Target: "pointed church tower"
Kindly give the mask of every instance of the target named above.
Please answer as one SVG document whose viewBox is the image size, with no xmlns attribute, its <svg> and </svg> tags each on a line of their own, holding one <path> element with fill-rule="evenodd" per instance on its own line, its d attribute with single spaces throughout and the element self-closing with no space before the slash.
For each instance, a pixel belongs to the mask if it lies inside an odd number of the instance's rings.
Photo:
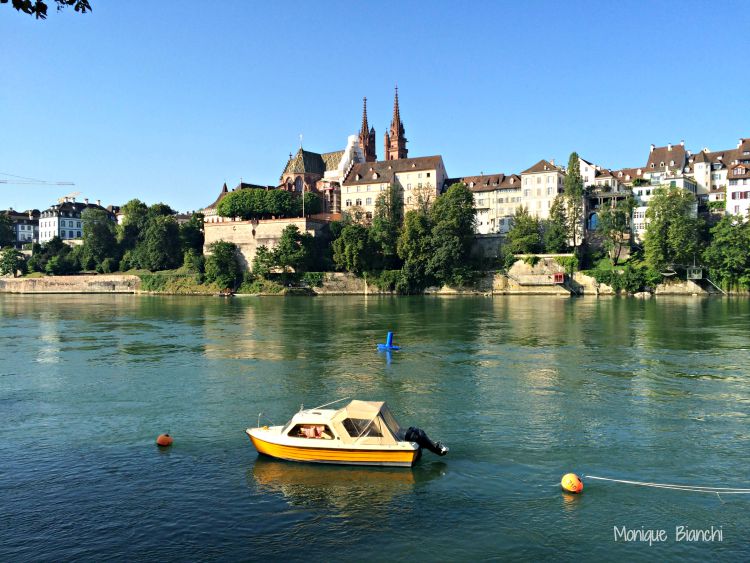
<svg viewBox="0 0 750 563">
<path fill-rule="evenodd" d="M 385 133 L 385 160 L 391 160 L 407 158 L 408 151 L 406 147 L 407 140 L 405 137 L 405 129 L 400 117 L 400 113 L 398 95 L 398 89 L 396 85 L 392 123 L 391 121 L 390 131 Z"/>
<path fill-rule="evenodd" d="M 363 153 L 366 162 L 374 162 L 377 160 L 375 144 L 375 132 L 374 127 L 368 129 L 368 125 L 366 101 L 366 96 L 363 99 L 364 104 L 361 130 L 359 136 L 359 145 Z"/>
</svg>

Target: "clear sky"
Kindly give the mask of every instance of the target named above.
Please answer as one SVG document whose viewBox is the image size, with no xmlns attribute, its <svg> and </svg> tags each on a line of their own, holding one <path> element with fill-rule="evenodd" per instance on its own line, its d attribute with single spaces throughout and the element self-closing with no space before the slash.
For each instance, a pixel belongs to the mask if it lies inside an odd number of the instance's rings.
<svg viewBox="0 0 750 563">
<path fill-rule="evenodd" d="M 74 181 L 76 187 L 0 185 L 0 208 L 45 208 L 71 190 L 107 206 L 137 197 L 149 203 L 163 201 L 180 210 L 197 209 L 214 201 L 224 181 L 276 184 L 290 152 L 298 150 L 300 133 L 305 148 L 320 153 L 344 148 L 347 136 L 359 131 L 363 95 L 368 97 L 368 115 L 376 130 L 378 156 L 383 156 L 383 134 L 391 119 L 394 83 L 398 86 L 410 157 L 442 154 L 449 176 L 521 171 L 542 158 L 566 162 L 571 151 L 608 168 L 644 165 L 650 143 L 662 145 L 684 139 L 690 150 L 734 148 L 739 137 L 750 137 L 750 80 L 745 63 L 750 45 L 750 11 L 746 2 L 455 2 L 301 2 L 92 0 L 93 14 L 50 11 L 47 21 L 38 21 L 0 4 L 0 172 L 52 181 Z"/>
</svg>

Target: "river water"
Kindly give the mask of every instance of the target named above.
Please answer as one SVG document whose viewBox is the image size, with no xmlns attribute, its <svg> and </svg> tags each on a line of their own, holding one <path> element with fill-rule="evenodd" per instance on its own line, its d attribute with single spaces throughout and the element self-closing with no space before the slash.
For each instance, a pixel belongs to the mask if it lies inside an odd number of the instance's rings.
<svg viewBox="0 0 750 563">
<path fill-rule="evenodd" d="M 466 560 L 481 559 L 624 560 L 703 559 L 746 560 L 750 559 L 750 495 L 715 495 L 638 487 L 586 480 L 582 496 L 563 495 L 558 484 L 563 473 L 685 484 L 750 487 L 750 300 L 663 297 L 655 300 L 538 297 L 437 297 L 203 298 L 140 296 L 2 296 L 0 305 L 0 561 L 43 560 Z M 417 425 L 452 448 L 445 459 L 426 453 L 414 469 L 315 466 L 258 458 L 243 430 L 258 423 L 283 423 L 303 404 L 310 407 L 345 397 L 387 401 L 403 426 Z M 614 542 L 614 528 L 668 530 L 666 543 Z M 675 526 L 721 529 L 723 542 L 676 542 Z M 403 350 L 388 358 L 374 349 L 391 329 Z M 153 443 L 158 434 L 168 431 L 176 438 L 172 448 L 161 451 Z"/>
</svg>

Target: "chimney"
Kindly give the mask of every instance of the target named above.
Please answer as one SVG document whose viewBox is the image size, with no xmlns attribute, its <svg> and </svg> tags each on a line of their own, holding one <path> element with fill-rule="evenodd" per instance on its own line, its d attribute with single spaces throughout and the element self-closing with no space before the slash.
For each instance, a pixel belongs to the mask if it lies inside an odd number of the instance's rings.
<svg viewBox="0 0 750 563">
<path fill-rule="evenodd" d="M 740 138 L 738 143 L 737 148 L 740 148 L 743 143 L 744 139 Z"/>
<path fill-rule="evenodd" d="M 550 162 L 553 167 L 555 164 L 555 160 L 553 159 L 551 159 Z"/>
<path fill-rule="evenodd" d="M 684 147 L 685 142 L 683 141 L 685 140 L 681 140 L 680 143 L 680 145 Z"/>
<path fill-rule="evenodd" d="M 672 151 L 672 145 L 670 142 L 667 146 L 668 151 Z"/>
<path fill-rule="evenodd" d="M 72 197 L 71 200 L 74 204 L 75 202 L 75 197 Z"/>
<path fill-rule="evenodd" d="M 101 206 L 101 200 L 97 199 L 96 201 L 96 205 L 99 206 Z"/>
<path fill-rule="evenodd" d="M 702 152 L 707 153 L 709 152 L 709 149 L 706 147 L 704 147 L 702 151 Z"/>
<path fill-rule="evenodd" d="M 653 152 L 655 148 L 655 146 L 656 145 L 652 144 L 650 146 L 650 152 Z"/>
<path fill-rule="evenodd" d="M 89 200 L 88 198 L 84 198 L 84 202 L 87 206 L 89 204 Z"/>
</svg>

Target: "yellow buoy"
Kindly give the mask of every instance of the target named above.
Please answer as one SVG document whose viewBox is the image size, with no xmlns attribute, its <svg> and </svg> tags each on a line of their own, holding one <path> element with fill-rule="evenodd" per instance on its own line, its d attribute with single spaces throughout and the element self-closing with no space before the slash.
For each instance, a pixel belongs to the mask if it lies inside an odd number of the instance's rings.
<svg viewBox="0 0 750 563">
<path fill-rule="evenodd" d="M 579 476 L 573 473 L 568 473 L 563 476 L 561 480 L 561 486 L 564 491 L 577 494 L 582 492 L 583 488 L 583 483 Z"/>
</svg>

